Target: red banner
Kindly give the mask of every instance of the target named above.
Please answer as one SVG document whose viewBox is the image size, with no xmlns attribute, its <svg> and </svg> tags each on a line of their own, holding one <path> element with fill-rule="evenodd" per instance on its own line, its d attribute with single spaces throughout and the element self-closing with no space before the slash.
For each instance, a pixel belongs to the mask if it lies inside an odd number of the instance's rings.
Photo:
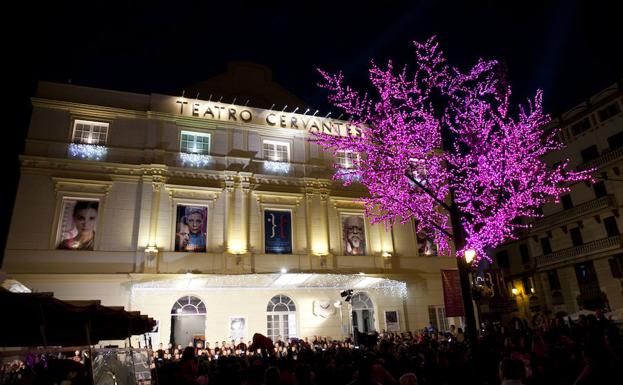
<svg viewBox="0 0 623 385">
<path fill-rule="evenodd" d="M 441 270 L 442 283 L 443 289 L 445 313 L 446 317 L 464 316 L 464 310 L 461 292 L 460 278 L 458 270 Z"/>
</svg>

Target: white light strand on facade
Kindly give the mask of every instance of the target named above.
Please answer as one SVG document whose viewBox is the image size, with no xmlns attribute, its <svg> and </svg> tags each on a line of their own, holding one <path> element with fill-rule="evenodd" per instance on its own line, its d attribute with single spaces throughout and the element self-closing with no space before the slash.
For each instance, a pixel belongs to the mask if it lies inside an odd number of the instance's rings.
<svg viewBox="0 0 623 385">
<path fill-rule="evenodd" d="M 76 143 L 71 143 L 69 146 L 69 154 L 71 158 L 83 159 L 96 160 L 103 160 L 106 156 L 107 152 L 107 148 L 104 146 L 88 144 Z"/>
<path fill-rule="evenodd" d="M 407 288 L 405 282 L 388 279 L 356 274 L 315 274 L 303 273 L 281 274 L 265 274 L 223 275 L 195 275 L 189 280 L 183 273 L 177 278 L 166 280 L 137 283 L 132 286 L 132 290 L 209 290 L 242 289 L 256 290 L 261 289 L 278 289 L 289 288 L 295 290 L 311 291 L 320 290 L 334 290 L 355 289 L 367 292 L 376 292 L 380 294 L 405 298 L 407 294 Z"/>
<path fill-rule="evenodd" d="M 180 153 L 180 159 L 183 165 L 185 166 L 200 167 L 204 167 L 208 165 L 211 161 L 211 157 L 210 155 L 191 153 Z"/>
<path fill-rule="evenodd" d="M 264 164 L 264 170 L 273 173 L 285 174 L 289 173 L 291 167 L 290 163 L 284 162 L 269 161 L 265 161 Z"/>
</svg>

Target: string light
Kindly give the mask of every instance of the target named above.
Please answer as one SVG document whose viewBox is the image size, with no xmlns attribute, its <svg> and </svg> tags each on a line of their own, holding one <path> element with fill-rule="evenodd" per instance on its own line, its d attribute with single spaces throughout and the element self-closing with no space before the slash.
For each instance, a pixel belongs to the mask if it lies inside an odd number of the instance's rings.
<svg viewBox="0 0 623 385">
<path fill-rule="evenodd" d="M 489 258 L 485 251 L 515 237 L 516 230 L 527 227 L 519 222 L 517 218 L 538 218 L 537 208 L 569 191 L 569 183 L 591 180 L 592 170 L 575 171 L 569 170 L 567 161 L 550 170 L 543 160 L 543 155 L 562 148 L 556 130 L 546 133 L 543 128 L 551 119 L 543 113 L 541 91 L 515 116 L 511 116 L 509 102 L 511 91 L 500 71 L 499 62 L 480 60 L 466 72 L 449 65 L 434 36 L 425 43 L 415 42 L 416 62 L 413 74 L 408 74 L 406 67 L 395 72 L 391 60 L 385 69 L 374 64 L 370 70 L 370 79 L 379 96 L 362 95 L 345 84 L 343 73 L 330 74 L 320 70 L 324 82 L 321 86 L 329 91 L 329 101 L 350 116 L 349 121 L 361 131 L 362 135 L 336 136 L 321 132 L 311 132 L 312 140 L 333 151 L 351 151 L 365 154 L 355 168 L 360 181 L 369 190 L 369 197 L 361 200 L 372 223 L 383 222 L 391 226 L 398 220 L 403 224 L 414 218 L 417 232 L 433 239 L 441 252 L 450 252 L 449 214 L 445 203 L 451 191 L 454 195 L 454 207 L 461 219 L 466 241 L 465 247 L 457 252 L 457 257 L 462 258 L 465 250 L 473 250 L 476 265 L 481 258 Z M 333 176 L 347 185 L 355 180 L 343 171 L 339 171 Z M 453 142 L 442 144 L 442 131 Z"/>
<path fill-rule="evenodd" d="M 70 158 L 84 159 L 95 160 L 99 161 L 104 159 L 107 153 L 107 149 L 105 146 L 88 144 L 78 143 L 71 143 L 69 146 L 69 154 Z"/>
<path fill-rule="evenodd" d="M 212 159 L 210 155 L 201 154 L 193 153 L 180 153 L 179 155 L 182 165 L 186 166 L 197 167 L 205 167 L 210 163 Z"/>
<path fill-rule="evenodd" d="M 264 166 L 264 170 L 273 173 L 288 174 L 291 168 L 291 167 L 290 163 L 286 162 L 270 161 L 264 161 L 263 168 Z"/>
</svg>

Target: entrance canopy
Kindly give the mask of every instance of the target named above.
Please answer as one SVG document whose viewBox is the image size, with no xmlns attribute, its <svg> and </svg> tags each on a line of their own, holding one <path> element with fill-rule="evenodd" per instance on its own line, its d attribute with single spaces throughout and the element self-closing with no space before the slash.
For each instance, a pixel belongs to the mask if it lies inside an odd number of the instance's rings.
<svg viewBox="0 0 623 385">
<path fill-rule="evenodd" d="M 339 290 L 349 289 L 360 290 L 379 290 L 395 296 L 406 296 L 406 283 L 399 281 L 369 275 L 355 274 L 329 274 L 307 273 L 270 273 L 268 274 L 221 275 L 194 274 L 172 275 L 161 274 L 148 277 L 133 284 L 133 289 L 153 289 L 200 290 L 236 288 L 237 289 L 286 289 L 295 290 L 316 289 Z"/>
</svg>

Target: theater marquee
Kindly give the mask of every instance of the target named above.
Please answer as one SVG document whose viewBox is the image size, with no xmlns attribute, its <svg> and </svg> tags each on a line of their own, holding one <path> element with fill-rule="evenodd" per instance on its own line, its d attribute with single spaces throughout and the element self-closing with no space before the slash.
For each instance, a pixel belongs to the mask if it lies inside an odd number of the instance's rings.
<svg viewBox="0 0 623 385">
<path fill-rule="evenodd" d="M 230 104 L 230 105 L 214 102 L 206 102 L 195 99 L 179 98 L 169 98 L 169 99 L 174 100 L 174 109 L 175 113 L 183 116 L 189 116 L 221 121 L 238 122 L 261 125 L 266 125 L 274 127 L 313 131 L 321 131 L 330 134 L 346 136 L 347 135 L 361 135 L 361 129 L 344 121 L 312 116 L 304 114 L 299 114 L 252 108 Z M 168 110 L 172 110 L 169 106 Z"/>
</svg>

